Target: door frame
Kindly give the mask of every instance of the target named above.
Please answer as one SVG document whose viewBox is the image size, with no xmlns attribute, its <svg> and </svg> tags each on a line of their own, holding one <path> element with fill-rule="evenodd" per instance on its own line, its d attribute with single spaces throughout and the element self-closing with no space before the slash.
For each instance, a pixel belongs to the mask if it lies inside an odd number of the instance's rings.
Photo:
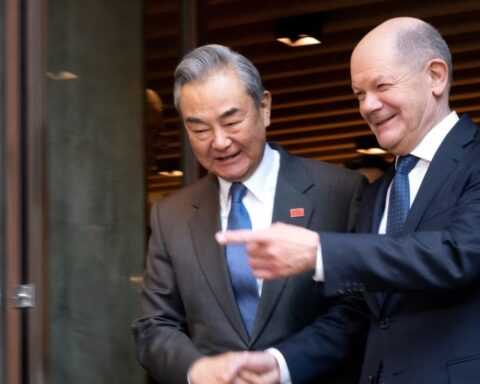
<svg viewBox="0 0 480 384">
<path fill-rule="evenodd" d="M 2 218 L 5 236 L 4 253 L 4 285 L 3 310 L 5 314 L 3 374 L 4 384 L 43 384 L 46 380 L 48 360 L 48 267 L 47 250 L 48 229 L 46 212 L 45 139 L 45 48 L 46 0 L 2 0 L 4 28 L 1 34 L 1 47 L 4 59 L 1 83 L 3 117 L 1 121 L 3 158 L 2 181 Z M 29 308 L 18 308 L 14 298 L 18 286 L 32 284 L 35 289 L 35 305 Z"/>
</svg>

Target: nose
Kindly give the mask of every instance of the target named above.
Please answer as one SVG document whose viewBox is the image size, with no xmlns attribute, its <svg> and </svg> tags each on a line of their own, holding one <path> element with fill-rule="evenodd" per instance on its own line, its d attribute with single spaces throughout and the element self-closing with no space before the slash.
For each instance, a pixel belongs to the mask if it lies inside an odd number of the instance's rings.
<svg viewBox="0 0 480 384">
<path fill-rule="evenodd" d="M 213 134 L 214 132 L 214 136 L 213 145 L 216 150 L 223 150 L 227 148 L 231 143 L 231 141 L 226 132 L 221 128 L 215 128 Z"/>
<path fill-rule="evenodd" d="M 366 93 L 363 100 L 361 100 L 360 105 L 360 111 L 362 114 L 367 114 L 377 110 L 381 108 L 383 104 L 378 96 L 374 93 Z"/>
</svg>

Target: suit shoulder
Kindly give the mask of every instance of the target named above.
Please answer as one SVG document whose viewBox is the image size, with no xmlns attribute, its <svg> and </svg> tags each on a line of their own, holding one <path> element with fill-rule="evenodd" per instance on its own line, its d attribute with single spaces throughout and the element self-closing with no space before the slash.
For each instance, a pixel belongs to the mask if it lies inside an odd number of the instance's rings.
<svg viewBox="0 0 480 384">
<path fill-rule="evenodd" d="M 340 182 L 353 185 L 358 184 L 363 184 L 366 179 L 359 173 L 350 169 L 337 165 L 317 160 L 305 158 L 299 158 L 302 162 L 307 170 L 312 176 L 316 180 L 320 179 L 322 183 L 327 182 Z"/>
<path fill-rule="evenodd" d="M 184 206 L 190 206 L 195 202 L 203 199 L 207 197 L 211 197 L 213 193 L 218 193 L 217 181 L 215 177 L 211 175 L 207 175 L 188 186 L 182 188 L 167 196 L 153 202 L 152 206 L 164 209 L 168 207 L 175 209 Z"/>
</svg>

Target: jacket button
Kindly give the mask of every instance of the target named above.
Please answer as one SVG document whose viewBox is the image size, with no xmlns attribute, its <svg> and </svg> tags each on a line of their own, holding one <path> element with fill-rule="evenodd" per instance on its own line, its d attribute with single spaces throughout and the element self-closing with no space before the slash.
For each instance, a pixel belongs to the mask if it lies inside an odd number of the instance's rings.
<svg viewBox="0 0 480 384">
<path fill-rule="evenodd" d="M 369 375 L 368 377 L 369 383 L 374 384 L 375 382 L 375 376 L 373 375 Z"/>
<path fill-rule="evenodd" d="M 380 319 L 379 325 L 381 329 L 388 329 L 390 327 L 391 323 L 390 319 L 389 318 L 385 318 L 381 320 Z"/>
<path fill-rule="evenodd" d="M 337 293 L 341 295 L 345 294 L 346 293 L 345 290 L 346 289 L 340 288 L 338 290 L 337 288 Z"/>
</svg>

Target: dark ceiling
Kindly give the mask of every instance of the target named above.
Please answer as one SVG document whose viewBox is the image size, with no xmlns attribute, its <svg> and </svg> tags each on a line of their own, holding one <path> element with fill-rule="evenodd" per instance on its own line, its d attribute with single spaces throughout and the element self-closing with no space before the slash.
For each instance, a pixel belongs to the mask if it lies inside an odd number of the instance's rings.
<svg viewBox="0 0 480 384">
<path fill-rule="evenodd" d="M 308 0 L 206 0 L 200 22 L 206 27 L 202 43 L 217 43 L 229 46 L 248 57 L 259 69 L 266 87 L 273 95 L 272 125 L 268 130 L 268 140 L 276 141 L 295 154 L 340 164 L 356 155 L 357 138 L 372 135 L 359 115 L 356 101 L 350 88 L 349 71 L 349 57 L 354 46 L 364 34 L 385 19 L 396 16 L 413 16 L 422 18 L 438 28 L 451 48 L 454 65 L 454 80 L 451 93 L 451 107 L 461 113 L 469 113 L 478 124 L 480 119 L 480 1 L 458 0 L 454 1 Z M 145 87 L 156 92 L 162 100 L 162 113 L 158 112 L 159 108 L 147 108 L 147 146 L 149 150 L 148 192 L 152 196 L 167 194 L 181 185 L 181 178 L 158 176 L 156 165 L 165 170 L 178 162 L 180 151 L 180 126 L 172 101 L 173 71 L 180 58 L 180 49 L 178 0 L 145 0 Z M 308 47 L 291 48 L 276 41 L 274 34 L 277 21 L 286 16 L 322 13 L 322 44 Z"/>
</svg>

